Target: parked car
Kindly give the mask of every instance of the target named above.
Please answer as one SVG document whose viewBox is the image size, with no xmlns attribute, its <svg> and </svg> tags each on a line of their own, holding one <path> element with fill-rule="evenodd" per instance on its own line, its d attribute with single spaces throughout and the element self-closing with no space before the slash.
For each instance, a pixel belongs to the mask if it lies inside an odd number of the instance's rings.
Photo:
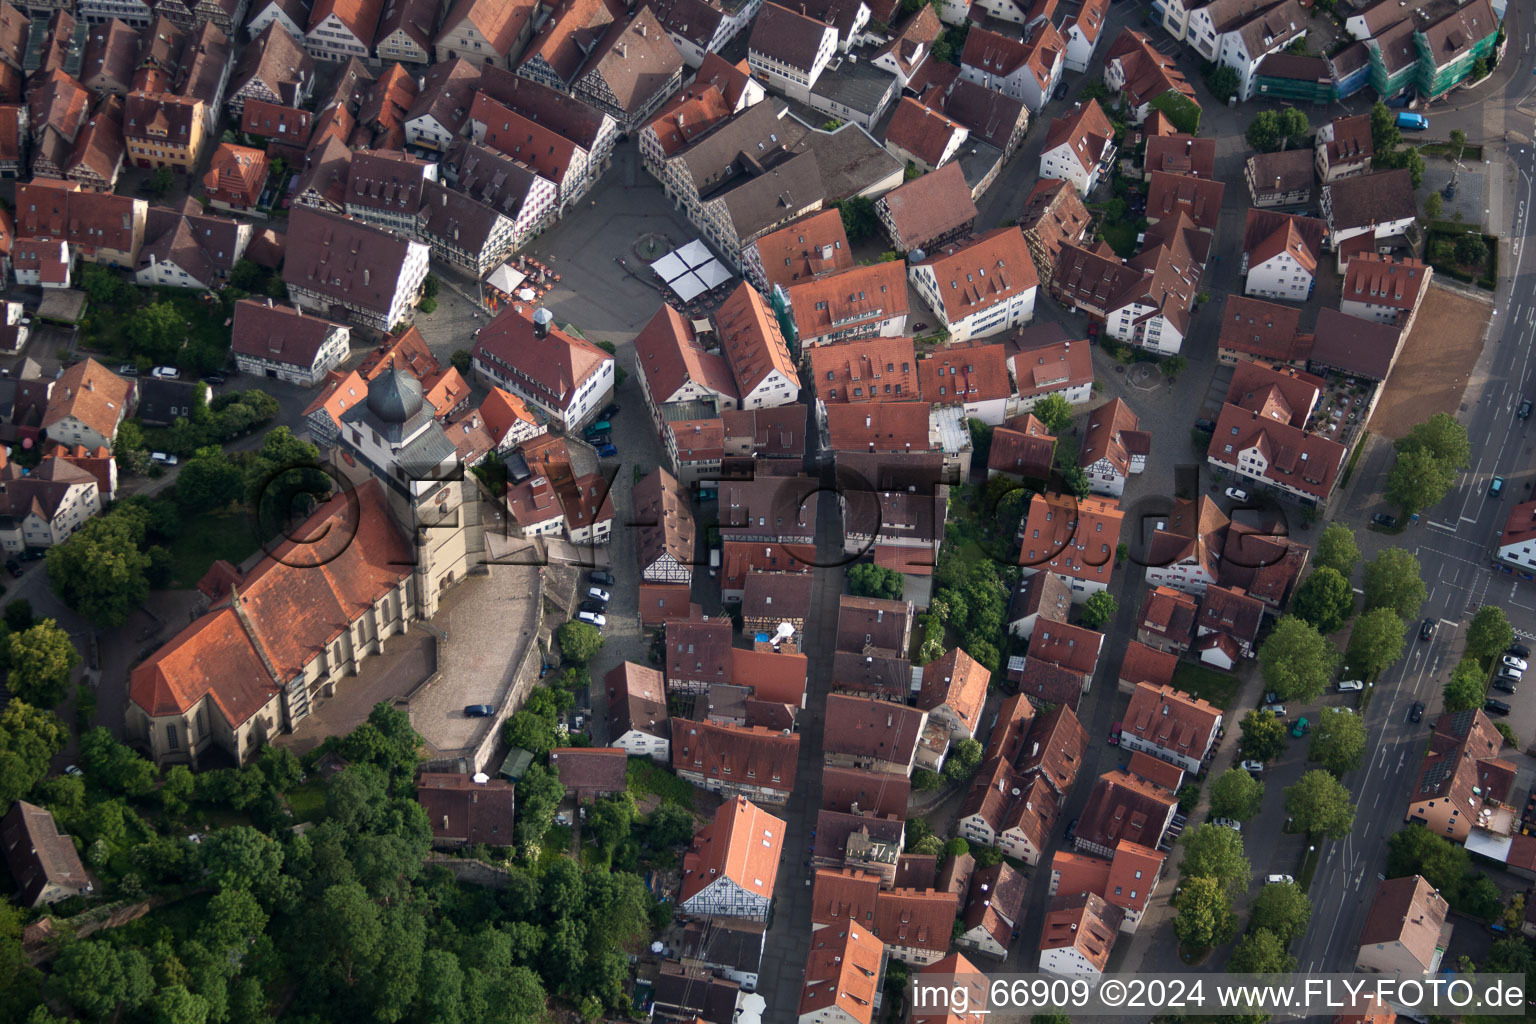
<svg viewBox="0 0 1536 1024">
<path fill-rule="evenodd" d="M 6 559 L 5 566 L 8 572 L 14 577 L 20 577 L 23 573 L 22 565 L 14 558 Z"/>
<path fill-rule="evenodd" d="M 117 370 L 117 375 L 122 376 L 133 377 L 138 375 L 138 371 L 135 364 L 121 364 Z"/>
<path fill-rule="evenodd" d="M 1492 688 L 1506 693 L 1513 694 L 1517 693 L 1519 680 L 1508 676 L 1501 675 L 1495 677 L 1491 684 Z"/>
<path fill-rule="evenodd" d="M 606 570 L 594 570 L 589 573 L 589 583 L 602 585 L 610 587 L 616 584 L 616 580 L 612 573 Z"/>
<path fill-rule="evenodd" d="M 1122 724 L 1119 720 L 1112 724 L 1107 742 L 1110 745 L 1118 746 L 1121 740 L 1122 728 Z"/>
<path fill-rule="evenodd" d="M 1300 717 L 1291 730 L 1291 735 L 1296 738 L 1300 738 L 1306 735 L 1309 731 L 1309 720 L 1305 717 Z"/>
<path fill-rule="evenodd" d="M 1240 765 L 1241 769 L 1255 776 L 1262 774 L 1264 767 L 1263 762 L 1256 760 L 1245 760 Z"/>
<path fill-rule="evenodd" d="M 1421 722 L 1425 708 L 1425 704 L 1420 701 L 1415 701 L 1410 707 L 1408 715 L 1410 722 L 1417 723 Z"/>
<path fill-rule="evenodd" d="M 608 458 L 618 456 L 618 449 L 610 442 L 595 446 L 598 454 L 600 458 Z"/>
<path fill-rule="evenodd" d="M 1375 525 L 1387 528 L 1395 528 L 1399 522 L 1398 518 L 1389 514 L 1383 513 L 1377 513 L 1372 516 L 1371 521 Z"/>
<path fill-rule="evenodd" d="M 1435 632 L 1436 624 L 1433 619 L 1425 618 L 1421 623 L 1418 633 L 1420 641 L 1426 641 L 1431 640 Z"/>
<path fill-rule="evenodd" d="M 151 458 L 153 462 L 166 466 L 174 466 L 178 464 L 179 460 L 175 455 L 157 451 L 151 453 Z"/>
<path fill-rule="evenodd" d="M 1065 830 L 1065 841 L 1070 845 L 1075 839 L 1075 830 L 1078 823 L 1078 818 L 1073 817 L 1068 823 Z"/>
<path fill-rule="evenodd" d="M 1277 692 L 1271 691 L 1265 693 L 1263 699 L 1265 705 L 1270 706 L 1281 703 L 1281 699 Z"/>
<path fill-rule="evenodd" d="M 1490 698 L 1485 700 L 1484 707 L 1485 712 L 1491 715 L 1500 716 L 1508 715 L 1512 710 L 1510 705 L 1500 700 Z"/>
<path fill-rule="evenodd" d="M 1249 498 L 1248 492 L 1240 488 L 1230 487 L 1225 490 L 1226 497 L 1232 500 L 1240 502 L 1246 502 Z"/>
<path fill-rule="evenodd" d="M 585 611 L 581 611 L 578 615 L 578 619 L 583 622 L 601 629 L 606 625 L 606 617 L 604 614 Z"/>
<path fill-rule="evenodd" d="M 1500 661 L 1503 665 L 1516 670 L 1522 673 L 1528 669 L 1528 664 L 1526 660 L 1517 656 L 1510 654 L 1505 654 Z"/>
<path fill-rule="evenodd" d="M 1531 649 L 1522 644 L 1517 643 L 1510 645 L 1507 649 L 1507 653 L 1515 655 L 1521 658 L 1527 658 L 1531 657 Z"/>
<path fill-rule="evenodd" d="M 1489 484 L 1488 495 L 1495 498 L 1500 496 L 1504 487 L 1505 481 L 1501 476 L 1494 476 Z"/>
<path fill-rule="evenodd" d="M 1216 826 L 1231 829 L 1240 833 L 1241 831 L 1241 824 L 1233 819 L 1225 817 L 1214 817 L 1209 819 L 1209 823 Z"/>
<path fill-rule="evenodd" d="M 1518 417 L 1523 420 L 1530 418 L 1533 410 L 1533 404 L 1531 400 L 1526 399 L 1521 402 L 1517 411 Z"/>
<path fill-rule="evenodd" d="M 586 438 L 587 442 L 595 448 L 600 448 L 604 446 L 611 446 L 612 442 L 611 434 L 605 432 Z"/>
<path fill-rule="evenodd" d="M 83 772 L 76 764 L 70 764 L 65 767 L 64 772 L 66 775 L 73 776 L 82 776 Z"/>
<path fill-rule="evenodd" d="M 1265 884 L 1294 884 L 1294 878 L 1290 875 L 1286 874 L 1270 874 L 1266 876 Z"/>
<path fill-rule="evenodd" d="M 157 366 L 152 369 L 151 374 L 155 379 L 162 380 L 178 380 L 180 377 L 180 372 L 177 368 L 169 366 Z"/>
<path fill-rule="evenodd" d="M 596 613 L 604 613 L 607 606 L 602 602 L 592 599 L 588 599 L 581 602 L 578 610 L 582 611 Z"/>
<path fill-rule="evenodd" d="M 610 421 L 622 411 L 620 405 L 615 403 L 611 403 L 598 413 L 598 419 Z"/>
<path fill-rule="evenodd" d="M 584 429 L 583 434 L 587 437 L 593 437 L 599 434 L 607 433 L 611 431 L 611 423 L 605 419 L 600 419 Z"/>
<path fill-rule="evenodd" d="M 464 716 L 472 718 L 491 717 L 495 714 L 494 706 L 487 704 L 477 704 L 475 705 L 469 705 L 464 708 Z"/>
<path fill-rule="evenodd" d="M 1363 681 L 1357 680 L 1347 680 L 1338 682 L 1337 686 L 1338 692 L 1358 692 L 1364 690 L 1364 685 Z"/>
<path fill-rule="evenodd" d="M 227 378 L 224 374 L 215 372 L 205 375 L 200 380 L 204 383 L 213 386 L 220 386 L 226 383 Z"/>
<path fill-rule="evenodd" d="M 610 592 L 593 585 L 587 592 L 587 596 L 602 602 L 605 604 L 611 600 L 611 596 Z"/>
<path fill-rule="evenodd" d="M 1284 719 L 1287 715 L 1287 710 L 1284 704 L 1270 705 L 1268 709 L 1276 718 Z"/>
</svg>

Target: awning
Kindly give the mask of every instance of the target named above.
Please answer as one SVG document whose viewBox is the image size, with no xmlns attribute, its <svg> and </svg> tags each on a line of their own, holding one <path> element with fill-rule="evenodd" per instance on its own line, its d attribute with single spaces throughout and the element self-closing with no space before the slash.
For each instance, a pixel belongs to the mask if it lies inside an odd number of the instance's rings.
<svg viewBox="0 0 1536 1024">
<path fill-rule="evenodd" d="M 718 260 L 712 259 L 700 268 L 696 272 L 710 290 L 732 281 L 732 276 Z"/>
<path fill-rule="evenodd" d="M 670 282 L 688 272 L 688 267 L 675 253 L 670 253 L 651 264 L 651 269 L 664 281 Z"/>
<path fill-rule="evenodd" d="M 695 273 L 688 272 L 668 282 L 669 286 L 678 296 L 682 301 L 687 302 L 709 290 Z"/>
<path fill-rule="evenodd" d="M 697 268 L 709 262 L 714 257 L 700 239 L 694 239 L 681 248 L 674 251 L 673 255 L 678 256 L 690 268 Z"/>
</svg>

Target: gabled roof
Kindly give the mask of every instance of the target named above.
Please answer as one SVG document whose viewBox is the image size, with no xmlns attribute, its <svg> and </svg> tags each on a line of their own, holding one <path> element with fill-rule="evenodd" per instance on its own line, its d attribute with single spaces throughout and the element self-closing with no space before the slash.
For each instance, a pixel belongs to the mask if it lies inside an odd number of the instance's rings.
<svg viewBox="0 0 1536 1024">
<path fill-rule="evenodd" d="M 926 721 L 926 714 L 918 709 L 881 700 L 842 694 L 828 694 L 825 705 L 825 729 L 823 748 L 826 754 L 841 754 L 861 758 L 873 758 L 903 764 L 911 761 Z"/>
<path fill-rule="evenodd" d="M 113 438 L 118 424 L 125 415 L 134 393 L 134 383 L 118 377 L 92 358 L 88 357 L 68 368 L 52 385 L 40 425 L 45 429 L 71 416 L 105 438 Z"/>
<path fill-rule="evenodd" d="M 743 281 L 714 312 L 713 319 L 721 345 L 741 395 L 749 395 L 774 372 L 779 372 L 793 387 L 798 375 L 777 320 L 763 298 L 750 283 Z"/>
<path fill-rule="evenodd" d="M 904 816 L 910 791 L 910 782 L 908 778 L 890 773 L 827 765 L 822 770 L 822 805 L 828 809 L 845 813 Z"/>
<path fill-rule="evenodd" d="M 1410 173 L 1405 169 L 1392 169 L 1339 180 L 1324 186 L 1325 205 L 1331 230 L 1336 233 L 1342 230 L 1377 226 L 1413 218 L 1418 213 Z"/>
<path fill-rule="evenodd" d="M 608 672 L 603 680 L 608 692 L 609 738 L 614 741 L 633 729 L 664 739 L 670 739 L 669 715 L 666 700 L 664 676 L 660 671 L 626 660 Z"/>
<path fill-rule="evenodd" d="M 1269 153 L 1261 153 L 1251 156 L 1246 163 L 1247 174 L 1252 188 L 1257 196 L 1279 196 L 1303 190 L 1310 190 L 1314 176 L 1314 154 L 1308 149 L 1295 149 Z"/>
<path fill-rule="evenodd" d="M 625 789 L 628 753 L 623 748 L 563 747 L 549 751 L 549 764 L 568 793 L 574 792 L 581 799 L 585 793 L 603 794 L 620 792 Z"/>
<path fill-rule="evenodd" d="M 763 4 L 754 22 L 748 41 L 749 51 L 759 53 L 788 66 L 803 71 L 809 71 L 819 51 L 823 39 L 830 26 L 818 19 L 768 1 Z"/>
<path fill-rule="evenodd" d="M 1041 153 L 1047 153 L 1066 145 L 1085 171 L 1096 165 L 1113 145 L 1114 129 L 1097 100 L 1091 98 L 1087 103 L 1054 119 L 1051 124 Z"/>
<path fill-rule="evenodd" d="M 828 209 L 804 217 L 759 238 L 755 244 L 765 277 L 770 288 L 778 286 L 786 289 L 798 282 L 852 267 L 854 262 L 840 212 L 835 209 Z"/>
<path fill-rule="evenodd" d="M 1265 611 L 1264 603 L 1238 589 L 1212 585 L 1207 587 L 1202 597 L 1196 630 L 1212 630 L 1229 635 L 1235 639 L 1250 644 L 1255 640 Z"/>
<path fill-rule="evenodd" d="M 1073 948 L 1099 971 L 1104 971 L 1118 935 L 1123 912 L 1095 894 L 1073 895 L 1058 893 L 1042 927 L 1040 948 L 1042 952 L 1063 948 Z"/>
<path fill-rule="evenodd" d="M 1449 911 L 1447 900 L 1425 879 L 1417 874 L 1380 881 L 1369 913 L 1360 933 L 1358 944 L 1362 947 L 1400 942 L 1426 972 L 1433 967 L 1442 929 Z"/>
<path fill-rule="evenodd" d="M 634 339 L 635 362 L 645 378 L 648 392 L 656 403 L 665 402 L 689 383 L 702 386 L 732 401 L 739 398 L 729 364 L 721 353 L 708 351 L 698 339 L 690 322 L 670 305 L 664 304 Z"/>
<path fill-rule="evenodd" d="M 1102 633 L 1065 622 L 1046 621 L 1038 623 L 1031 640 L 1029 653 L 1032 658 L 1052 664 L 1081 676 L 1090 674 L 1095 670 L 1104 640 Z"/>
<path fill-rule="evenodd" d="M 837 1009 L 857 1024 L 872 1024 L 880 980 L 885 945 L 866 928 L 850 925 L 823 928 L 813 933 L 798 1010 L 801 1018 Z"/>
<path fill-rule="evenodd" d="M 877 52 L 874 60 L 889 55 L 902 75 L 910 76 L 917 66 L 930 57 L 933 45 L 943 33 L 944 27 L 935 9 L 929 10 L 933 5 L 925 4 L 917 9 Z"/>
<path fill-rule="evenodd" d="M 741 607 L 743 616 L 749 618 L 807 619 L 810 615 L 813 578 L 810 573 L 777 573 L 749 571 L 746 577 Z"/>
<path fill-rule="evenodd" d="M 1170 217 L 1182 208 L 1202 230 L 1214 231 L 1218 220 L 1225 186 L 1219 181 L 1153 170 L 1148 190 L 1146 210 L 1149 219 Z"/>
<path fill-rule="evenodd" d="M 449 61 L 433 64 L 427 72 L 414 102 L 406 117 L 407 122 L 429 115 L 451 134 L 457 134 L 470 115 L 470 109 L 480 82 L 481 70 L 462 58 L 455 58 Z"/>
<path fill-rule="evenodd" d="M 856 266 L 815 280 L 798 282 L 788 290 L 799 338 L 811 339 L 858 322 L 892 319 L 907 314 L 908 308 L 905 268 L 901 262 L 895 260 L 863 266 Z"/>
<path fill-rule="evenodd" d="M 936 405 L 942 405 L 1003 400 L 1012 396 L 1012 385 L 1008 373 L 1005 346 L 999 342 L 974 342 L 956 344 L 929 354 L 917 362 L 917 367 L 923 401 Z M 1000 277 L 999 268 L 994 267 L 992 277 Z M 964 273 L 951 265 L 949 273 Z M 999 281 L 999 290 L 1007 287 L 1007 281 Z M 1032 280 L 1034 276 L 1031 267 L 1027 276 Z M 1015 282 L 1020 275 L 1013 275 Z M 1031 266 L 1025 258 L 1025 266 Z"/>
<path fill-rule="evenodd" d="M 1080 467 L 1087 468 L 1107 459 L 1121 476 L 1129 474 L 1132 455 L 1147 455 L 1150 447 L 1150 435 L 1140 430 L 1140 420 L 1125 401 L 1117 397 L 1093 410 L 1090 415 L 1078 461 Z"/>
<path fill-rule="evenodd" d="M 930 166 L 937 166 L 944 158 L 957 134 L 968 134 L 967 130 L 941 113 L 923 105 L 911 97 L 903 97 L 898 104 L 886 129 L 885 142 L 897 147 Z"/>
<path fill-rule="evenodd" d="M 587 59 L 613 24 L 623 19 L 624 7 L 613 0 L 564 0 L 553 11 L 541 30 L 530 42 L 521 60 L 524 65 L 540 58 L 561 81 L 571 84 Z"/>
<path fill-rule="evenodd" d="M 1392 257 L 1371 252 L 1354 255 L 1348 262 L 1341 299 L 1410 311 L 1416 308 L 1434 272 L 1417 259 Z"/>
<path fill-rule="evenodd" d="M 618 108 L 630 114 L 639 111 L 662 90 L 670 87 L 684 66 L 684 59 L 647 5 L 627 20 L 615 21 L 590 55 L 581 76 L 583 80 L 598 78 Z"/>
<path fill-rule="evenodd" d="M 905 183 L 888 193 L 880 200 L 896 232 L 895 244 L 903 251 L 919 248 L 931 240 L 964 228 L 974 222 L 978 213 L 959 161 L 949 161 L 938 169 Z M 910 153 L 915 151 L 904 145 Z"/>
<path fill-rule="evenodd" d="M 333 15 L 366 46 L 371 46 L 376 37 L 378 24 L 383 11 L 385 0 L 315 0 L 310 15 L 308 30 L 312 31 Z"/>
<path fill-rule="evenodd" d="M 1022 232 L 1016 225 L 996 229 L 944 247 L 926 260 L 913 266 L 926 268 L 933 273 L 947 320 L 953 323 L 1038 288 L 1039 279 Z"/>
<path fill-rule="evenodd" d="M 1455 8 L 1443 17 L 1420 30 L 1420 34 L 1428 48 L 1430 58 L 1437 68 L 1445 67 L 1470 52 L 1472 48 L 1497 32 L 1499 28 L 1499 20 L 1488 0 L 1471 0 L 1465 5 Z"/>
<path fill-rule="evenodd" d="M 289 218 L 288 247 L 282 275 L 288 285 L 316 292 L 342 302 L 375 311 L 391 309 L 401 270 L 413 243 L 401 235 L 325 211 L 302 207 L 293 210 Z M 484 332 L 489 335 L 496 324 L 495 320 Z"/>
<path fill-rule="evenodd" d="M 799 458 L 804 455 L 806 419 L 803 405 L 793 404 L 784 406 L 745 410 L 723 410 L 721 416 L 724 443 L 728 446 L 740 445 L 760 458 L 785 459 Z"/>
<path fill-rule="evenodd" d="M 584 338 L 572 336 L 553 323 L 542 338 L 534 329 L 533 308 L 514 304 L 505 308 L 481 332 L 473 351 L 476 359 L 511 369 L 520 376 L 523 386 L 539 391 L 555 406 L 566 409 L 586 381 L 602 372 L 603 364 L 613 362 L 613 357 Z"/>
<path fill-rule="evenodd" d="M 486 42 L 491 51 L 504 58 L 509 56 L 526 23 L 534 17 L 537 5 L 516 0 L 458 0 L 450 10 L 443 22 L 439 38 L 445 37 L 448 32 L 467 20 Z"/>
<path fill-rule="evenodd" d="M 839 599 L 839 611 L 837 625 L 837 650 L 863 654 L 867 646 L 878 650 L 893 651 L 904 654 L 902 641 L 910 626 L 912 606 L 902 601 L 841 595 Z"/>
<path fill-rule="evenodd" d="M 1329 165 L 1369 162 L 1374 155 L 1369 113 L 1338 118 L 1331 121 L 1332 139 L 1319 144 Z"/>
<path fill-rule="evenodd" d="M 917 696 L 916 706 L 921 710 L 932 711 L 941 705 L 950 707 L 968 730 L 974 734 L 978 729 L 992 673 L 958 646 L 922 668 L 922 687 Z"/>
<path fill-rule="evenodd" d="M 671 751 L 674 771 L 696 772 L 708 779 L 737 782 L 775 790 L 788 794 L 794 790 L 800 736 L 796 734 L 785 735 L 778 730 L 688 721 L 673 717 Z"/>
<path fill-rule="evenodd" d="M 1076 499 L 1069 496 L 1037 493 L 1031 499 L 1023 533 L 1019 564 L 1028 568 L 1043 569 L 1080 579 L 1108 583 L 1124 515 L 1115 501 L 1099 498 Z"/>
<path fill-rule="evenodd" d="M 1108 65 L 1118 61 L 1124 76 L 1122 91 L 1133 107 L 1139 107 L 1169 92 L 1175 92 L 1199 106 L 1194 90 L 1174 61 L 1155 47 L 1148 36 L 1126 27 L 1114 40 L 1104 58 L 1104 63 Z"/>
<path fill-rule="evenodd" d="M 411 574 L 411 546 L 391 521 L 381 484 L 372 480 L 348 495 L 330 499 L 255 567 L 233 591 L 238 613 L 225 597 L 130 673 L 130 699 L 152 717 L 187 714 L 204 698 L 211 699 L 230 726 L 243 725 L 358 618 Z"/>
<path fill-rule="evenodd" d="M 1208 577 L 1215 577 L 1223 551 L 1229 520 L 1214 501 L 1203 495 L 1197 499 L 1177 499 L 1169 516 L 1152 535 L 1148 550 L 1148 565 L 1162 567 L 1190 561 L 1197 563 Z"/>
<path fill-rule="evenodd" d="M 772 898 L 787 823 L 773 816 L 742 797 L 738 796 L 719 807 L 712 823 L 697 833 L 684 857 L 679 903 L 683 904 L 720 878 L 728 879 L 750 894 L 766 900 Z"/>
<path fill-rule="evenodd" d="M 1326 224 L 1319 219 L 1251 208 L 1247 212 L 1243 244 L 1250 268 L 1259 266 L 1283 253 L 1288 254 L 1309 273 L 1314 273 L 1326 233 Z"/>
<path fill-rule="evenodd" d="M 1124 731 L 1152 744 L 1180 755 L 1197 758 L 1203 756 L 1222 718 L 1222 711 L 1206 701 L 1166 686 L 1154 686 L 1145 682 L 1137 682 L 1123 721 Z"/>
<path fill-rule="evenodd" d="M 236 303 L 231 338 L 231 351 L 260 359 L 280 362 L 307 369 L 312 367 L 319 349 L 333 332 L 343 328 L 320 317 L 306 315 L 297 308 L 274 304 L 271 300 L 243 299 Z"/>
<path fill-rule="evenodd" d="M 811 925 L 839 925 L 848 924 L 873 930 L 875 923 L 875 908 L 880 895 L 881 877 L 862 870 L 843 868 L 817 870 L 814 876 L 812 898 Z"/>
<path fill-rule="evenodd" d="M 928 451 L 938 447 L 930 435 L 930 407 L 928 403 L 913 401 L 883 401 L 870 405 L 833 404 L 827 407 L 826 414 L 830 447 L 835 451 L 868 452 L 885 452 Z"/>
<path fill-rule="evenodd" d="M 1232 293 L 1227 298 L 1222 314 L 1218 344 L 1220 348 L 1233 350 L 1268 360 L 1287 362 L 1302 360 L 1310 349 L 1310 343 L 1298 342 L 1301 310 L 1297 307 L 1268 302 Z"/>
<path fill-rule="evenodd" d="M 1143 165 L 1146 172 L 1160 171 L 1204 178 L 1215 178 L 1215 140 L 1180 134 L 1162 136 L 1152 136 L 1147 139 Z M 1264 212 L 1250 209 L 1250 220 L 1253 214 Z"/>
<path fill-rule="evenodd" d="M 1159 586 L 1149 589 L 1142 606 L 1138 621 L 1138 627 L 1182 646 L 1188 646 L 1193 636 L 1194 623 L 1198 613 L 1198 606 L 1194 598 L 1168 587 Z M 1122 678 L 1129 678 L 1122 669 Z"/>
<path fill-rule="evenodd" d="M 1178 656 L 1171 652 L 1156 650 L 1137 641 L 1129 641 L 1126 645 L 1118 678 L 1136 683 L 1147 683 L 1154 686 L 1162 686 L 1170 684 L 1178 664 Z"/>
<path fill-rule="evenodd" d="M 1268 462 L 1264 475 L 1267 479 L 1293 487 L 1315 497 L 1326 499 L 1331 492 L 1345 453 L 1345 448 L 1335 442 L 1292 426 L 1264 418 L 1260 413 L 1227 403 L 1223 407 L 1209 451 L 1211 456 L 1228 465 L 1236 465 L 1240 453 L 1257 448 Z"/>
<path fill-rule="evenodd" d="M 11 876 L 25 902 L 35 902 L 49 884 L 83 892 L 93 887 L 70 836 L 60 832 L 52 813 L 46 808 L 19 799 L 0 821 L 0 841 Z"/>
<path fill-rule="evenodd" d="M 1273 420 L 1299 427 L 1303 426 L 1326 385 L 1322 379 L 1293 369 L 1276 370 L 1258 363 L 1244 362 L 1235 367 L 1225 400 Z"/>
<path fill-rule="evenodd" d="M 1120 769 L 1115 769 L 1105 773 L 1097 780 L 1080 817 L 1077 832 L 1078 841 L 1113 849 L 1120 841 L 1126 840 L 1155 849 L 1161 840 L 1162 829 L 1177 806 L 1177 798 L 1173 792 Z"/>
<path fill-rule="evenodd" d="M 1011 419 L 994 429 L 988 456 L 987 470 L 1033 479 L 1048 479 L 1053 464 L 1056 439 L 1033 414 L 1027 413 Z M 1038 574 L 1021 583 L 1021 595 L 1024 585 L 1035 579 L 1052 578 L 1049 574 Z"/>
<path fill-rule="evenodd" d="M 985 929 L 992 939 L 1006 950 L 1011 944 L 1015 929 L 1021 922 L 1024 901 L 1028 885 L 1028 877 L 1007 863 L 1001 863 L 973 871 L 970 881 L 964 916 L 964 925 L 967 932 L 979 927 Z"/>
<path fill-rule="evenodd" d="M 931 952 L 947 952 L 958 909 L 958 895 L 947 891 L 903 889 L 897 888 L 880 892 L 875 907 L 875 934 L 889 946 L 899 946 Z"/>
<path fill-rule="evenodd" d="M 275 20 L 246 45 L 229 83 L 228 92 L 232 96 L 254 81 L 259 82 L 277 96 L 289 102 L 297 102 L 300 81 L 314 81 L 315 60 L 305 51 L 300 41 L 295 38 Z"/>
<path fill-rule="evenodd" d="M 728 682 L 731 662 L 731 623 L 729 618 L 715 618 L 676 621 L 668 624 L 666 632 L 666 669 L 669 680 L 696 679 L 707 683 Z"/>
<path fill-rule="evenodd" d="M 416 799 L 424 808 L 435 838 L 496 846 L 510 846 L 513 842 L 514 812 L 514 785 L 501 777 L 481 782 L 467 774 L 456 772 L 424 772 L 416 779 Z"/>
</svg>

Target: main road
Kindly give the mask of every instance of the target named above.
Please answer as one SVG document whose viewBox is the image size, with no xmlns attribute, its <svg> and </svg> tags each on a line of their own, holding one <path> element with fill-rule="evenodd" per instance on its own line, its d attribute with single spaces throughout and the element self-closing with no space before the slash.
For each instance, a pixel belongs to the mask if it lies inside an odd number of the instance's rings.
<svg viewBox="0 0 1536 1024">
<path fill-rule="evenodd" d="M 1483 352 L 1469 380 L 1458 417 L 1467 426 L 1472 445 L 1472 465 L 1447 498 L 1394 538 L 1363 530 L 1392 458 L 1383 445 L 1363 465 L 1338 518 L 1356 527 L 1367 558 L 1383 547 L 1402 546 L 1417 554 L 1429 593 L 1422 615 L 1438 622 L 1431 642 L 1411 641 L 1411 651 L 1379 682 L 1366 713 L 1368 741 L 1366 765 L 1346 780 L 1356 792 L 1357 811 L 1354 830 L 1346 840 L 1328 844 L 1311 886 L 1315 913 L 1297 955 L 1303 970 L 1352 970 L 1358 937 L 1385 864 L 1388 838 L 1401 827 L 1430 729 L 1441 708 L 1441 687 L 1464 647 L 1464 627 L 1472 612 L 1487 602 L 1502 606 L 1523 636 L 1536 635 L 1536 584 L 1518 582 L 1492 568 L 1491 555 L 1512 506 L 1530 497 L 1536 469 L 1532 456 L 1533 427 L 1515 414 L 1521 399 L 1536 396 L 1532 350 L 1536 337 L 1536 253 L 1524 260 L 1532 239 L 1530 219 L 1536 171 L 1536 84 L 1535 15 L 1512 4 L 1507 17 L 1509 48 L 1497 78 L 1442 111 L 1430 110 L 1438 128 L 1462 128 L 1470 140 L 1485 143 L 1489 157 L 1488 233 L 1502 236 L 1501 266 L 1507 268 L 1494 295 L 1494 315 Z M 1510 721 L 1525 739 L 1536 733 L 1536 707 L 1520 706 Z M 1407 721 L 1412 702 L 1423 701 L 1428 707 L 1421 724 Z M 1489 484 L 1496 474 L 1506 481 L 1502 497 L 1489 496 Z"/>
</svg>

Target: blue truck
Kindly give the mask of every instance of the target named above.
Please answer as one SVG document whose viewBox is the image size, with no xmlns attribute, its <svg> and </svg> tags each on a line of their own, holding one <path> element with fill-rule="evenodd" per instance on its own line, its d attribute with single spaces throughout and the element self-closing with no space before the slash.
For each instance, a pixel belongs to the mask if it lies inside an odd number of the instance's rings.
<svg viewBox="0 0 1536 1024">
<path fill-rule="evenodd" d="M 1396 114 L 1396 124 L 1399 129 L 1418 131 L 1426 131 L 1429 127 L 1429 121 L 1421 114 L 1404 111 Z"/>
</svg>

